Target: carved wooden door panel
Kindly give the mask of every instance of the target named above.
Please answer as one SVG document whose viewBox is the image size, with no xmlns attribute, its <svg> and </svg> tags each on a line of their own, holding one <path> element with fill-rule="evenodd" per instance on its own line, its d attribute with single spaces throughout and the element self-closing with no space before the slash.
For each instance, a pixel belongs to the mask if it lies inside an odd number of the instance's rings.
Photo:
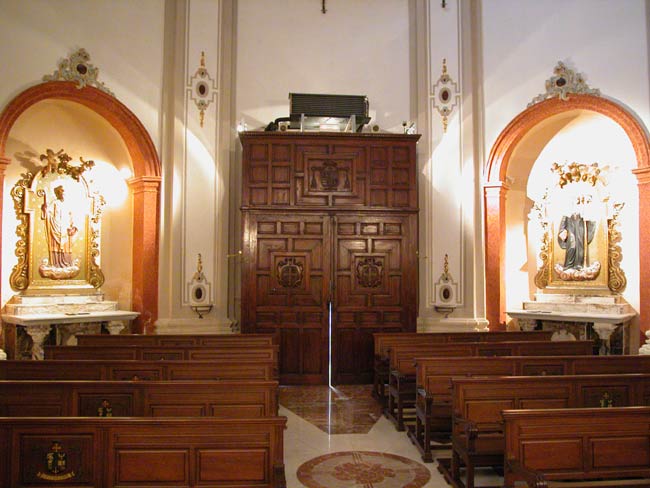
<svg viewBox="0 0 650 488">
<path fill-rule="evenodd" d="M 332 334 L 333 380 L 334 384 L 369 383 L 373 379 L 373 332 L 415 331 L 417 294 L 416 215 L 387 215 L 375 216 L 349 215 L 336 217 L 334 224 L 334 268 L 333 275 L 335 288 L 333 308 L 333 323 Z"/>
<path fill-rule="evenodd" d="M 330 256 L 330 218 L 325 215 L 278 213 L 250 213 L 245 216 L 245 230 L 244 269 L 246 286 L 243 290 L 242 322 L 249 331 L 278 334 L 280 348 L 280 381 L 285 384 L 302 383 L 328 383 L 328 310 L 331 261 Z"/>
<path fill-rule="evenodd" d="M 373 331 L 415 331 L 417 303 L 417 194 L 416 135 L 385 134 L 244 132 L 239 134 L 242 142 L 242 192 L 243 240 L 241 325 L 244 332 L 272 332 L 278 335 L 280 346 L 280 378 L 283 383 L 328 383 L 330 354 L 334 383 L 359 383 L 372 381 Z"/>
</svg>

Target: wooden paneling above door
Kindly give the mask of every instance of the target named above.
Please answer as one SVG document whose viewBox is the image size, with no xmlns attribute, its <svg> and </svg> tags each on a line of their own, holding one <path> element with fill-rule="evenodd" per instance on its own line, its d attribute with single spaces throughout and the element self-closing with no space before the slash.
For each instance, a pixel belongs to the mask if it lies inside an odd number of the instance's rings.
<svg viewBox="0 0 650 488">
<path fill-rule="evenodd" d="M 370 382 L 372 371 L 372 333 L 380 331 L 415 331 L 417 307 L 417 201 L 415 145 L 419 136 L 402 135 L 246 132 L 241 134 L 243 149 L 243 180 L 242 203 L 243 230 L 242 303 L 242 329 L 246 332 L 273 332 L 279 336 L 281 381 L 285 383 L 324 383 L 328 382 L 330 348 L 334 383 Z"/>
</svg>

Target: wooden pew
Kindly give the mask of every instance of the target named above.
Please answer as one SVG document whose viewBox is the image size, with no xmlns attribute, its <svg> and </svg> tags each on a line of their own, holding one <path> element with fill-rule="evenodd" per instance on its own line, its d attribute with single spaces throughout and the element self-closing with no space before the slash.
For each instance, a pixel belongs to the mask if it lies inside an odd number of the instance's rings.
<svg viewBox="0 0 650 488">
<path fill-rule="evenodd" d="M 78 345 L 92 345 L 109 346 L 118 345 L 122 346 L 129 345 L 164 346 L 199 346 L 222 347 L 231 346 L 240 347 L 273 345 L 276 343 L 274 334 L 204 334 L 198 335 L 176 334 L 154 334 L 150 335 L 134 334 L 111 335 L 107 334 L 81 334 L 76 336 Z"/>
<path fill-rule="evenodd" d="M 650 407 L 622 407 L 618 408 L 530 410 L 506 410 L 502 412 L 505 434 L 505 456 L 504 487 L 513 488 L 515 480 L 523 479 L 529 488 L 547 488 L 552 480 L 569 480 L 583 482 L 580 486 L 590 481 L 589 486 L 615 486 L 650 486 Z"/>
<path fill-rule="evenodd" d="M 433 440 L 446 442 L 451 431 L 452 418 L 450 382 L 451 378 L 493 376 L 568 375 L 619 373 L 650 373 L 650 356 L 635 356 L 541 356 L 471 357 L 450 357 L 416 358 L 416 420 L 415 427 L 409 430 L 408 435 L 420 451 L 425 462 L 432 461 L 432 444 Z"/>
<path fill-rule="evenodd" d="M 100 416 L 156 417 L 203 416 L 226 418 L 276 416 L 278 411 L 277 394 L 278 383 L 274 381 L 178 381 L 168 382 L 146 381 L 12 381 L 0 381 L 0 416 L 6 417 L 37 416 L 69 416 L 73 417 Z"/>
<path fill-rule="evenodd" d="M 647 405 L 650 398 L 650 374 L 615 374 L 611 375 L 587 375 L 465 378 L 451 379 L 453 420 L 451 461 L 439 459 L 439 468 L 448 482 L 457 488 L 474 488 L 474 468 L 480 466 L 503 466 L 504 450 L 504 434 L 501 410 L 609 407 Z M 466 482 L 461 481 L 461 466 L 465 466 Z"/>
<path fill-rule="evenodd" d="M 74 360 L 78 359 L 137 360 L 207 360 L 221 359 L 274 361 L 277 365 L 279 346 L 220 347 L 204 346 L 143 346 L 133 345 L 121 346 L 117 345 L 109 346 L 81 346 L 45 346 L 45 359 L 57 359 Z"/>
<path fill-rule="evenodd" d="M 554 331 L 500 331 L 490 332 L 468 331 L 466 332 L 437 332 L 433 333 L 385 332 L 373 334 L 374 348 L 374 382 L 373 395 L 384 403 L 387 399 L 386 390 L 389 372 L 389 350 L 395 345 L 414 345 L 427 343 L 470 342 L 500 342 L 550 340 Z"/>
<path fill-rule="evenodd" d="M 403 412 L 405 407 L 414 407 L 416 398 L 415 358 L 432 356 L 522 356 L 587 355 L 592 352 L 593 341 L 518 341 L 513 342 L 424 344 L 416 345 L 398 345 L 391 348 L 389 352 L 390 369 L 388 395 L 388 406 L 384 413 L 394 423 L 399 431 L 404 430 L 404 417 Z"/>
<path fill-rule="evenodd" d="M 274 361 L 250 360 L 215 359 L 210 361 L 144 361 L 122 360 L 56 360 L 28 361 L 18 360 L 0 361 L 0 380 L 67 380 L 141 380 L 145 381 L 156 380 L 176 381 L 183 380 L 275 380 Z"/>
<path fill-rule="evenodd" d="M 286 424 L 286 417 L 232 419 L 194 418 L 174 419 L 92 418 L 0 418 L 0 444 L 4 447 L 0 465 L 0 487 L 71 485 L 82 487 L 101 487 L 105 488 L 133 486 L 215 487 L 286 488 L 283 460 L 283 434 Z"/>
</svg>

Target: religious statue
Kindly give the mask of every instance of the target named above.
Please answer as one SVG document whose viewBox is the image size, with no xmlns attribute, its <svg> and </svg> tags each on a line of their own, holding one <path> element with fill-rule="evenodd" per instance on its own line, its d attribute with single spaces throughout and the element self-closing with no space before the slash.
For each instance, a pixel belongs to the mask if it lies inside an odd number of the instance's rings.
<svg viewBox="0 0 650 488">
<path fill-rule="evenodd" d="M 541 198 L 536 202 L 531 211 L 531 219 L 539 223 L 542 241 L 539 250 L 541 264 L 534 278 L 535 285 L 541 289 L 570 290 L 582 293 L 621 293 L 625 288 L 627 280 L 620 266 L 622 257 L 620 244 L 621 234 L 617 228 L 619 215 L 624 205 L 614 199 L 610 189 L 609 179 L 617 174 L 617 169 L 595 163 L 552 163 L 550 170 L 552 175 L 550 181 L 552 186 L 547 187 Z"/>
<path fill-rule="evenodd" d="M 585 218 L 585 209 L 591 202 L 591 196 L 577 196 L 572 215 L 563 215 L 559 226 L 557 238 L 559 246 L 565 250 L 564 265 L 556 264 L 555 269 L 562 280 L 591 280 L 598 276 L 600 269 L 599 261 L 589 262 L 589 245 L 594 238 L 597 225 L 597 221 Z"/>
<path fill-rule="evenodd" d="M 46 194 L 43 194 L 44 202 L 41 207 L 41 219 L 45 221 L 45 226 L 47 237 L 47 243 L 49 254 L 49 267 L 62 269 L 66 268 L 70 268 L 74 266 L 71 249 L 72 240 L 78 230 L 73 221 L 73 214 L 67 203 L 64 199 L 64 186 L 58 185 L 53 190 L 56 198 L 53 202 L 48 203 Z M 76 267 L 76 273 L 80 269 Z"/>
</svg>

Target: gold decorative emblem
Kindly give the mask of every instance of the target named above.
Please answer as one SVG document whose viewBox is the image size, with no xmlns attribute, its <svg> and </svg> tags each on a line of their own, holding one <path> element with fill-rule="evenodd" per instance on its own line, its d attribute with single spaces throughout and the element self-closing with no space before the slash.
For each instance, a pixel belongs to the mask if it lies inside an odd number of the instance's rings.
<svg viewBox="0 0 650 488">
<path fill-rule="evenodd" d="M 301 285 L 303 278 L 303 264 L 293 257 L 287 257 L 279 262 L 277 265 L 277 276 L 278 282 L 282 287 L 289 288 L 296 288 Z"/>
<path fill-rule="evenodd" d="M 98 410 L 98 417 L 112 417 L 113 415 L 113 410 L 111 404 L 107 399 L 103 399 L 100 406 L 97 410 Z"/>
<path fill-rule="evenodd" d="M 357 263 L 356 270 L 357 283 L 361 286 L 367 288 L 376 288 L 382 285 L 383 277 L 383 272 L 384 266 L 381 258 L 369 257 L 362 260 Z"/>
<path fill-rule="evenodd" d="M 331 191 L 344 190 L 342 191 L 350 190 L 351 186 L 349 174 L 349 169 L 344 167 L 339 167 L 336 161 L 325 161 L 322 166 L 313 167 L 310 183 L 310 188 L 314 190 L 320 190 Z"/>
<path fill-rule="evenodd" d="M 10 283 L 15 292 L 29 289 L 54 291 L 58 287 L 73 288 L 100 287 L 105 280 L 99 265 L 100 220 L 102 208 L 105 203 L 103 196 L 91 191 L 83 175 L 94 166 L 94 162 L 80 158 L 81 165 L 70 165 L 71 158 L 61 149 L 57 152 L 48 149 L 40 158 L 44 165 L 34 176 L 30 173 L 23 174 L 11 191 L 18 224 L 16 230 L 18 237 L 15 254 L 19 258 L 10 275 Z"/>
<path fill-rule="evenodd" d="M 39 472 L 35 475 L 41 479 L 49 481 L 61 481 L 68 480 L 76 476 L 74 471 L 68 471 L 67 462 L 67 454 L 63 451 L 63 447 L 59 441 L 53 441 L 49 451 L 46 456 L 46 464 L 47 472 Z"/>
</svg>

